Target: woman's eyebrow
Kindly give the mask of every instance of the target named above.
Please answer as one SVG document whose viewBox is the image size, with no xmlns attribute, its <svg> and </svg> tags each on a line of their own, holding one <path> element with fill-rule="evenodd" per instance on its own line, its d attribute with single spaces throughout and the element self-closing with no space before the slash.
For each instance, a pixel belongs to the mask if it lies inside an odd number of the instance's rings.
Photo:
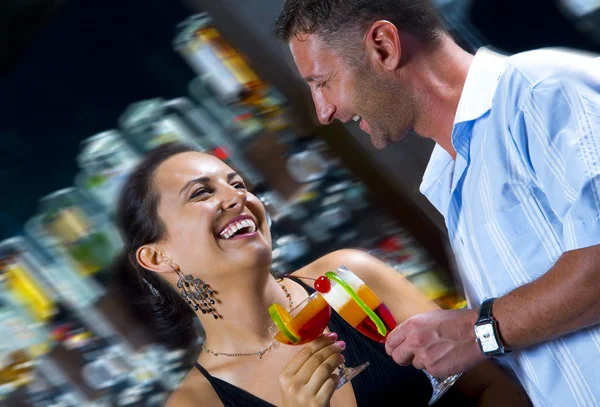
<svg viewBox="0 0 600 407">
<path fill-rule="evenodd" d="M 188 181 L 180 191 L 180 195 L 181 195 L 191 186 L 198 183 L 209 183 L 210 181 L 210 177 L 204 176 L 203 177 L 199 177 Z"/>
</svg>

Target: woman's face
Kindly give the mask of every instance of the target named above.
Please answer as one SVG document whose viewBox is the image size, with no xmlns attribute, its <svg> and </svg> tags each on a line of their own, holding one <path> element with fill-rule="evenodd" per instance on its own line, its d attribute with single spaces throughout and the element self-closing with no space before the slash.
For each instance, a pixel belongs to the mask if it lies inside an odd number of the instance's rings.
<svg viewBox="0 0 600 407">
<path fill-rule="evenodd" d="M 168 159 L 157 168 L 154 178 L 154 185 L 160 196 L 158 213 L 166 228 L 166 238 L 160 243 L 161 251 L 168 253 L 171 262 L 179 267 L 184 274 L 197 274 L 208 282 L 232 272 L 247 271 L 249 267 L 264 266 L 270 265 L 272 259 L 271 238 L 263 205 L 255 196 L 248 192 L 241 177 L 222 161 L 210 155 L 196 152 L 186 152 L 174 156 Z"/>
</svg>

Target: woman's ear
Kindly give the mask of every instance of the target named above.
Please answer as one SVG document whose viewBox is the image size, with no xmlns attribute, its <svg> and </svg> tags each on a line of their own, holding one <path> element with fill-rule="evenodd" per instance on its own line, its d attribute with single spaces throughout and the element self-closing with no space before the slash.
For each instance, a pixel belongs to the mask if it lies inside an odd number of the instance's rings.
<svg viewBox="0 0 600 407">
<path fill-rule="evenodd" d="M 136 252 L 136 261 L 144 268 L 158 273 L 173 272 L 173 267 L 170 261 L 169 256 L 159 252 L 156 245 L 152 244 L 140 246 Z"/>
</svg>

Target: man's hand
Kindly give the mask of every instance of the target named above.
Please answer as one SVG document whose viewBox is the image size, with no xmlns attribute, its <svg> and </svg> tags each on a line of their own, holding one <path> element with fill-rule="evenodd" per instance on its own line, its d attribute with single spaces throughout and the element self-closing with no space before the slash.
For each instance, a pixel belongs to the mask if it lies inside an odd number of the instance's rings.
<svg viewBox="0 0 600 407">
<path fill-rule="evenodd" d="M 459 310 L 455 311 L 443 310 L 437 310 L 431 312 L 415 315 L 394 329 L 389 335 L 386 342 L 386 351 L 398 364 L 404 366 L 412 364 L 415 368 L 424 369 L 435 377 L 442 377 L 465 372 L 487 359 L 481 352 L 475 337 L 473 326 L 477 319 L 477 313 L 473 310 Z"/>
</svg>

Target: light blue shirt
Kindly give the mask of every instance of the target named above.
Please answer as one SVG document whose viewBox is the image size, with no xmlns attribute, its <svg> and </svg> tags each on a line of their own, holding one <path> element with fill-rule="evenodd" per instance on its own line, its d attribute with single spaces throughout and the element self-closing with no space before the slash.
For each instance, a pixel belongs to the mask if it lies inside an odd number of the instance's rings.
<svg viewBox="0 0 600 407">
<path fill-rule="evenodd" d="M 476 308 L 486 298 L 501 296 L 539 277 L 549 270 L 564 252 L 600 244 L 600 59 L 561 50 L 539 50 L 506 57 L 482 48 L 476 55 L 467 77 L 455 119 L 451 142 L 457 152 L 456 162 L 439 145 L 435 148 L 421 184 L 421 191 L 444 216 L 470 305 Z M 499 358 L 514 370 L 536 406 L 600 406 L 600 325 Z"/>
</svg>

